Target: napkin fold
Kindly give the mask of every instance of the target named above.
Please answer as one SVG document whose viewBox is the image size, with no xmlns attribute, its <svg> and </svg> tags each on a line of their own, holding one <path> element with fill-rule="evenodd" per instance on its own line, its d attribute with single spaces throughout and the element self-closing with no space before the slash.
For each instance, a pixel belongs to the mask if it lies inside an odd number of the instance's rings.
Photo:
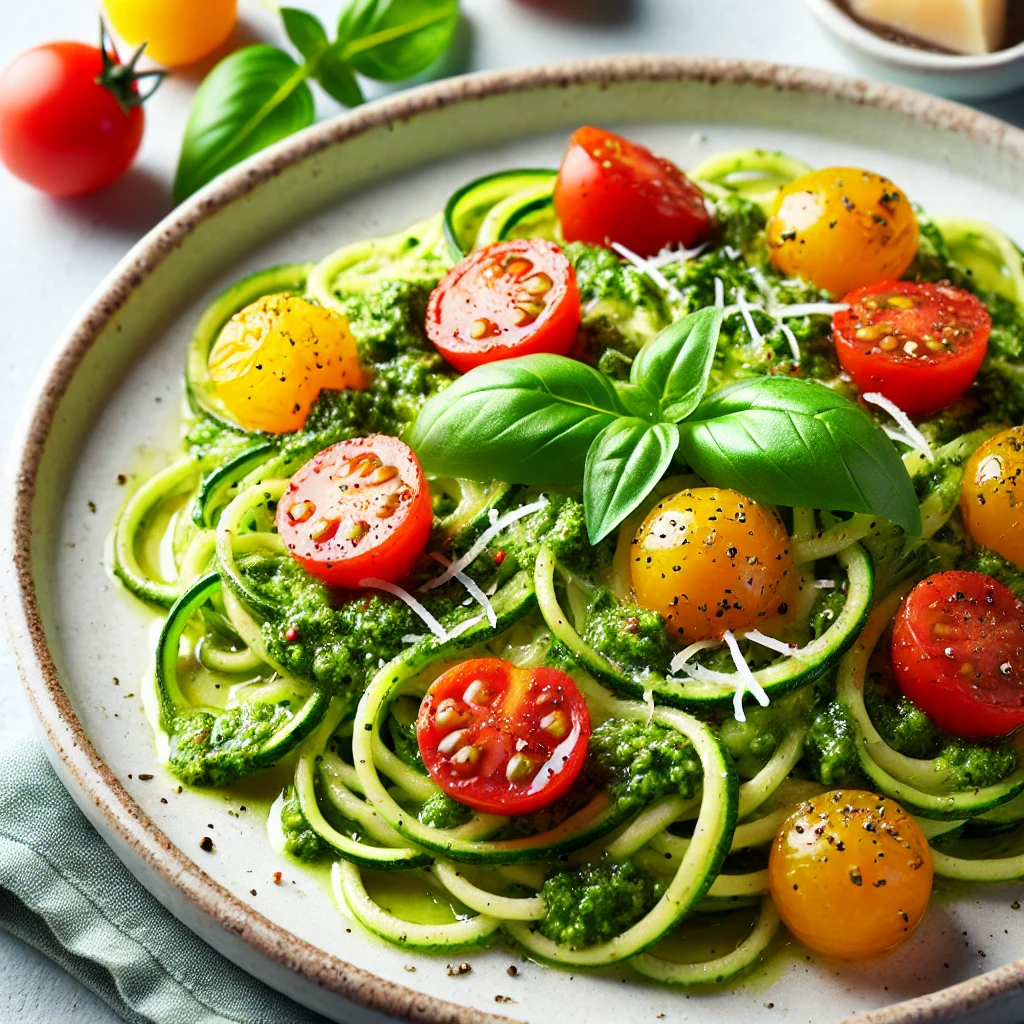
<svg viewBox="0 0 1024 1024">
<path fill-rule="evenodd" d="M 235 966 L 178 921 L 131 875 L 80 812 L 50 766 L 38 740 L 22 737 L 0 746 L 0 927 L 49 956 L 131 1024 L 327 1024 L 322 1017 L 297 1005 Z"/>
</svg>

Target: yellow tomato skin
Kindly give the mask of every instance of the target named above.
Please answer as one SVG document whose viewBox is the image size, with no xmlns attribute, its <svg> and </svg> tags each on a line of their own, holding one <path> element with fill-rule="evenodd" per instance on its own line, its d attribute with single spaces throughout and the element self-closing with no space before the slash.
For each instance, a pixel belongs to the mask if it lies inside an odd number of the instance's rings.
<svg viewBox="0 0 1024 1024">
<path fill-rule="evenodd" d="M 836 167 L 817 170 L 792 181 L 778 192 L 767 225 L 767 239 L 772 263 L 785 275 L 802 277 L 839 298 L 854 289 L 885 279 L 899 278 L 914 259 L 918 246 L 918 226 L 909 199 L 888 178 L 857 168 Z"/>
<path fill-rule="evenodd" d="M 320 390 L 362 389 L 367 383 L 346 317 L 294 295 L 277 294 L 263 297 L 235 314 L 222 329 L 209 355 L 209 371 L 218 396 L 243 427 L 277 434 L 301 429 Z"/>
<path fill-rule="evenodd" d="M 797 580 L 787 530 L 776 512 L 732 490 L 705 487 L 682 491 L 663 500 L 650 512 L 634 537 L 630 551 L 630 579 L 639 605 L 661 613 L 670 631 L 686 642 L 722 636 L 725 631 L 754 627 L 785 616 L 794 608 Z"/>
<path fill-rule="evenodd" d="M 212 53 L 226 41 L 233 31 L 237 18 L 237 0 L 103 0 L 110 23 L 119 36 L 132 47 L 147 43 L 146 54 L 158 63 L 172 67 L 191 64 Z"/>
<path fill-rule="evenodd" d="M 839 790 L 817 796 L 800 805 L 778 832 L 769 856 L 769 889 L 784 924 L 799 940 L 818 952 L 841 959 L 854 960 L 878 956 L 903 942 L 919 924 L 927 907 L 933 884 L 933 864 L 927 841 L 915 821 L 894 801 L 865 791 Z"/>
<path fill-rule="evenodd" d="M 1001 432 L 980 446 L 966 464 L 961 493 L 961 513 L 963 522 L 972 540 L 976 543 L 992 550 L 1020 568 L 1024 568 L 1024 427 L 1017 426 Z"/>
</svg>

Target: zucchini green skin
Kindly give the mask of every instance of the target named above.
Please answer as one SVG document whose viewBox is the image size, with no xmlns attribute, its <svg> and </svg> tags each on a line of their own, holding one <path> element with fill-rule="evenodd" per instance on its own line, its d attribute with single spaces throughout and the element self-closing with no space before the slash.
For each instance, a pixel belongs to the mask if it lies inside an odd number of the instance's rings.
<svg viewBox="0 0 1024 1024">
<path fill-rule="evenodd" d="M 733 704 L 734 689 L 728 685 L 690 680 L 680 682 L 655 674 L 639 681 L 626 673 L 621 668 L 582 639 L 559 608 L 553 582 L 554 560 L 545 548 L 537 560 L 535 584 L 542 613 L 553 634 L 566 645 L 584 668 L 615 691 L 642 700 L 647 692 L 652 692 L 656 703 L 696 712 L 729 708 Z M 770 697 L 782 696 L 814 682 L 837 664 L 858 637 L 870 613 L 873 593 L 873 569 L 870 558 L 860 545 L 852 545 L 837 556 L 848 575 L 849 584 L 846 604 L 840 614 L 821 638 L 821 651 L 808 658 L 787 658 L 754 672 L 754 676 Z"/>
<path fill-rule="evenodd" d="M 208 474 L 203 478 L 192 506 L 191 514 L 193 522 L 199 527 L 209 529 L 215 528 L 219 514 L 234 496 L 230 491 L 234 489 L 254 470 L 268 461 L 277 450 L 277 445 L 270 441 L 262 441 L 244 450 Z"/>
<path fill-rule="evenodd" d="M 329 711 L 305 743 L 297 764 L 294 783 L 300 807 L 310 826 L 327 846 L 340 858 L 361 867 L 382 871 L 393 870 L 407 870 L 429 866 L 432 858 L 420 850 L 406 846 L 374 846 L 354 839 L 338 831 L 326 820 L 320 808 L 316 792 L 316 770 L 322 754 L 341 718 L 338 712 Z"/>
<path fill-rule="evenodd" d="M 766 895 L 761 898 L 760 911 L 751 931 L 734 951 L 713 960 L 694 963 L 675 963 L 661 959 L 649 953 L 644 953 L 630 960 L 630 966 L 643 976 L 668 984 L 684 987 L 721 984 L 738 976 L 750 968 L 763 956 L 777 933 L 781 921 L 770 895 Z"/>
<path fill-rule="evenodd" d="M 491 524 L 490 513 L 495 510 L 500 516 L 511 508 L 523 490 L 522 486 L 498 481 L 483 483 L 459 479 L 461 499 L 455 510 L 440 520 L 440 527 L 444 533 L 452 538 L 452 549 L 459 554 L 464 553 Z"/>
<path fill-rule="evenodd" d="M 222 589 L 219 572 L 211 572 L 199 579 L 183 593 L 170 610 L 161 630 L 157 645 L 155 674 L 156 690 L 159 702 L 161 728 L 170 735 L 174 733 L 175 719 L 182 713 L 191 710 L 179 686 L 177 666 L 180 640 L 192 616 Z M 328 693 L 316 691 L 305 702 L 285 726 L 268 738 L 253 754 L 250 761 L 252 772 L 271 766 L 293 749 L 315 729 L 326 713 L 331 700 Z M 217 709 L 205 708 L 201 710 L 216 713 Z"/>
<path fill-rule="evenodd" d="M 153 579 L 146 574 L 139 565 L 136 553 L 137 536 L 144 528 L 148 519 L 162 503 L 193 488 L 199 480 L 199 466 L 193 459 L 182 459 L 168 467 L 145 482 L 126 504 L 116 524 L 113 543 L 113 572 L 129 591 L 146 602 L 169 609 L 179 597 L 179 588 L 176 583 Z"/>
<path fill-rule="evenodd" d="M 935 874 L 940 877 L 969 882 L 988 882 L 993 883 L 1014 881 L 1024 878 L 1024 854 L 999 858 L 964 858 L 952 856 L 940 850 L 932 849 L 932 860 Z"/>
<path fill-rule="evenodd" d="M 558 172 L 552 169 L 519 169 L 508 171 L 501 171 L 475 179 L 454 192 L 447 201 L 443 214 L 443 227 L 445 239 L 452 259 L 457 262 L 476 246 L 479 228 L 489 211 L 500 202 L 526 189 L 553 182 Z"/>
<path fill-rule="evenodd" d="M 365 928 L 391 944 L 424 953 L 450 953 L 478 948 L 496 933 L 500 925 L 499 919 L 483 915 L 446 924 L 426 925 L 404 921 L 382 908 L 371 899 L 363 884 L 359 868 L 350 862 L 342 861 L 332 865 L 332 888 L 339 907 L 348 912 Z"/>
<path fill-rule="evenodd" d="M 211 349 L 224 325 L 235 313 L 266 295 L 283 292 L 300 293 L 304 291 L 309 274 L 315 264 L 309 263 L 283 265 L 259 271 L 235 283 L 214 300 L 201 317 L 187 351 L 185 376 L 188 399 L 194 412 L 207 415 L 236 430 L 252 434 L 239 424 L 216 394 L 209 372 L 208 362 Z"/>
</svg>

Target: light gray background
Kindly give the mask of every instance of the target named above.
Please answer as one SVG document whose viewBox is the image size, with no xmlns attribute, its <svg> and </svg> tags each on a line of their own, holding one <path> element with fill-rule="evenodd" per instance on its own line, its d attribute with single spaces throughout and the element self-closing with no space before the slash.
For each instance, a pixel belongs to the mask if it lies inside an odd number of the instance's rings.
<svg viewBox="0 0 1024 1024">
<path fill-rule="evenodd" d="M 147 106 L 147 131 L 137 163 L 121 181 L 95 196 L 59 203 L 37 193 L 0 170 L 0 436 L 7 439 L 37 373 L 74 312 L 136 240 L 170 210 L 169 190 L 190 97 L 206 66 L 171 77 Z M 457 47 L 458 71 L 517 66 L 612 52 L 677 52 L 779 61 L 860 74 L 862 70 L 817 27 L 800 0 L 526 0 L 462 0 L 467 19 Z M 0 1022 L 108 1022 L 117 1019 L 89 992 L 36 952 L 0 931 Z M 97 31 L 94 4 L 85 0 L 0 0 L 4 29 L 0 43 L 0 67 L 25 48 L 56 38 L 93 39 Z M 33 714 L 20 687 L 6 639 L 0 641 L 0 737 L 33 728 Z M 272 7 L 255 0 L 240 0 L 242 20 L 235 41 L 279 38 Z M 987 104 L 987 110 L 1011 121 L 1024 122 L 1024 93 Z M 295 0 L 330 21 L 341 7 L 341 0 Z M 326 117 L 338 108 L 321 94 L 320 111 Z"/>
</svg>

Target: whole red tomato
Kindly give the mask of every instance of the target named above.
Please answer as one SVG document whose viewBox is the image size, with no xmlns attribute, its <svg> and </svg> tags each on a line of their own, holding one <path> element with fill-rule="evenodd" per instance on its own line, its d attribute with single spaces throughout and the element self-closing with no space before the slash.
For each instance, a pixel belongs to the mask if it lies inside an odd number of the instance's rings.
<svg viewBox="0 0 1024 1024">
<path fill-rule="evenodd" d="M 122 65 L 106 45 L 98 48 L 77 42 L 55 42 L 19 54 L 0 74 L 0 158 L 13 174 L 42 191 L 57 196 L 75 196 L 98 190 L 121 176 L 133 160 L 143 135 L 144 115 L 140 104 L 149 96 L 140 96 L 136 83 L 142 77 L 159 77 L 160 73 L 135 74 L 134 63 Z"/>
</svg>

